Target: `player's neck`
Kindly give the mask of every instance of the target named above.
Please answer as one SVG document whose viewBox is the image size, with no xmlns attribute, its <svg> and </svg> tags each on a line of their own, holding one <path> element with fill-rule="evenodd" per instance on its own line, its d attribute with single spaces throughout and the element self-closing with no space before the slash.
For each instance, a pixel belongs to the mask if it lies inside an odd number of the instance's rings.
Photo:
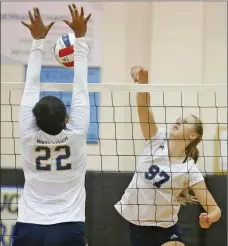
<svg viewBox="0 0 228 246">
<path fill-rule="evenodd" d="M 185 142 L 184 144 L 183 140 L 178 141 L 176 140 L 169 140 L 168 143 L 169 156 L 170 160 L 177 160 L 184 159 L 185 157 Z"/>
</svg>

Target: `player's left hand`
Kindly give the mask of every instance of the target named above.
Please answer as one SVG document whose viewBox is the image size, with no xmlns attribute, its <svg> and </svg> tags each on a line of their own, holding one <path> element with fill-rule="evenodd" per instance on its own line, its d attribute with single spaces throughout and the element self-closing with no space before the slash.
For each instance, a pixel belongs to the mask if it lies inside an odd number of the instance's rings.
<svg viewBox="0 0 228 246">
<path fill-rule="evenodd" d="M 211 216 L 206 213 L 201 213 L 199 217 L 199 223 L 201 227 L 202 228 L 206 229 L 210 228 L 210 227 L 213 222 Z"/>
<path fill-rule="evenodd" d="M 48 25 L 46 26 L 44 25 L 41 17 L 40 12 L 38 8 L 34 8 L 34 15 L 32 15 L 31 11 L 28 11 L 29 16 L 31 23 L 32 24 L 28 24 L 22 21 L 21 23 L 29 29 L 33 38 L 36 39 L 44 39 L 51 28 L 53 26 L 54 22 L 52 22 Z"/>
<path fill-rule="evenodd" d="M 72 19 L 72 21 L 63 20 L 74 32 L 76 37 L 78 38 L 83 37 L 86 35 L 87 29 L 87 25 L 89 20 L 91 16 L 91 14 L 90 14 L 86 17 L 84 17 L 84 9 L 82 6 L 81 8 L 80 14 L 75 4 L 72 4 L 72 7 L 70 4 L 68 7 L 70 11 Z"/>
</svg>

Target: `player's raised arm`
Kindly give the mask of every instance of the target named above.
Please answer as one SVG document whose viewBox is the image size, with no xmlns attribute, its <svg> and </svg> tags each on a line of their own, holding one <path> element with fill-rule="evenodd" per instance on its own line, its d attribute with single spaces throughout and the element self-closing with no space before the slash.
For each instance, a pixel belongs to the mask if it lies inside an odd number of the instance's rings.
<svg viewBox="0 0 228 246">
<path fill-rule="evenodd" d="M 53 25 L 55 23 L 53 22 L 46 26 L 44 25 L 38 8 L 34 8 L 34 14 L 31 13 L 31 11 L 28 12 L 31 23 L 29 24 L 22 22 L 23 25 L 27 27 L 30 31 L 33 38 L 32 47 L 30 51 L 27 70 L 25 87 L 22 98 L 20 108 L 20 114 L 19 118 L 21 135 L 28 134 L 36 128 L 36 124 L 34 116 L 32 111 L 35 104 L 39 101 L 40 89 L 40 77 L 42 57 L 42 52 L 45 38 L 47 34 Z"/>
<path fill-rule="evenodd" d="M 80 14 L 75 4 L 72 4 L 72 6 L 69 5 L 69 9 L 71 13 L 72 18 L 72 22 L 65 20 L 64 21 L 74 32 L 76 37 L 74 45 L 74 80 L 73 89 L 72 102 L 70 114 L 68 122 L 67 127 L 68 128 L 76 130 L 80 134 L 88 135 L 87 134 L 89 124 L 90 112 L 89 96 L 88 91 L 88 61 L 89 49 L 88 44 L 85 38 L 87 27 L 88 20 L 90 19 L 91 14 L 84 18 L 84 10 L 85 9 L 81 8 Z"/>
<path fill-rule="evenodd" d="M 137 95 L 137 102 L 138 112 L 141 129 L 143 135 L 145 140 L 151 139 L 157 132 L 157 127 L 152 110 L 150 108 L 150 93 L 146 92 L 138 92 Z M 136 83 L 144 84 L 148 84 L 148 71 L 138 66 L 136 66 L 131 69 L 131 75 L 133 79 Z"/>
</svg>

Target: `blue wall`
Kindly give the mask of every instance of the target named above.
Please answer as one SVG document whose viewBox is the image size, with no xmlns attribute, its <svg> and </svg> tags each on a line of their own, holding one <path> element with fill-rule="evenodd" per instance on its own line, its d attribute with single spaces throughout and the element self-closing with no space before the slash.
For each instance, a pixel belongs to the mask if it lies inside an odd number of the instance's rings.
<svg viewBox="0 0 228 246">
<path fill-rule="evenodd" d="M 41 83 L 72 83 L 73 81 L 74 73 L 73 69 L 69 69 L 62 67 L 43 66 L 41 72 Z M 88 134 L 87 143 L 97 143 L 99 134 L 98 120 L 99 116 L 99 93 L 89 93 L 90 99 L 90 124 Z M 49 95 L 53 95 L 58 97 L 61 98 L 67 107 L 68 112 L 69 111 L 71 103 L 72 96 L 72 92 L 56 92 L 52 91 L 54 92 L 41 92 L 41 97 Z M 88 69 L 88 83 L 100 83 L 101 75 L 101 73 L 100 68 L 98 68 L 93 67 Z M 25 68 L 25 74 L 26 76 L 27 65 Z"/>
</svg>

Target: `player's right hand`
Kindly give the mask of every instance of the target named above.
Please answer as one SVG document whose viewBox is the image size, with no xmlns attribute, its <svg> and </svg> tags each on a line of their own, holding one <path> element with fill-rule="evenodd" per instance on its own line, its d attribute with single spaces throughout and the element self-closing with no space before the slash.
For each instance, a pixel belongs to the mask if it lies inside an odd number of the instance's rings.
<svg viewBox="0 0 228 246">
<path fill-rule="evenodd" d="M 135 83 L 140 83 L 144 84 L 148 83 L 148 70 L 140 66 L 135 66 L 131 68 L 131 76 Z"/>
<path fill-rule="evenodd" d="M 75 35 L 77 38 L 84 37 L 87 31 L 87 24 L 91 16 L 91 14 L 84 18 L 84 10 L 82 6 L 81 9 L 81 13 L 79 14 L 78 10 L 75 4 L 72 4 L 72 6 L 70 5 L 68 5 L 72 18 L 72 22 L 66 21 L 68 20 L 62 20 L 74 31 Z"/>
<path fill-rule="evenodd" d="M 29 29 L 33 38 L 36 39 L 44 39 L 51 28 L 53 26 L 54 22 L 52 22 L 48 25 L 46 26 L 44 25 L 41 17 L 40 12 L 38 8 L 34 8 L 34 15 L 32 15 L 31 11 L 28 12 L 31 23 L 32 24 L 28 24 L 22 21 L 21 23 Z"/>
<path fill-rule="evenodd" d="M 199 217 L 199 223 L 201 227 L 202 228 L 206 229 L 210 228 L 210 227 L 213 222 L 211 216 L 206 213 L 201 213 Z"/>
</svg>

